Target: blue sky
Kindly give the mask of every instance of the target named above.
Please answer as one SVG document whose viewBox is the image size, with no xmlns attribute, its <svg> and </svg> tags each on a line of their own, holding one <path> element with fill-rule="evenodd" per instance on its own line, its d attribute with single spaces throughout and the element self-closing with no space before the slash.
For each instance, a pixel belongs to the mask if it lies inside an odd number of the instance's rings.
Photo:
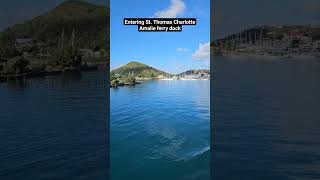
<svg viewBox="0 0 320 180">
<path fill-rule="evenodd" d="M 194 69 L 209 69 L 209 54 L 210 26 L 210 0 L 164 0 L 160 1 L 140 0 L 133 1 L 127 0 L 110 0 L 111 14 L 111 26 L 110 30 L 111 36 L 111 70 L 126 64 L 131 61 L 137 61 L 170 73 L 180 73 L 187 70 Z M 138 32 L 137 26 L 123 26 L 123 18 L 141 18 L 156 17 L 157 14 L 167 15 L 184 18 L 197 18 L 197 26 L 184 26 L 182 32 Z"/>
<path fill-rule="evenodd" d="M 213 34 L 215 38 L 220 38 L 232 33 L 251 27 L 258 25 L 320 25 L 320 0 L 243 0 L 239 1 L 233 0 L 213 0 L 214 26 L 214 30 Z"/>
<path fill-rule="evenodd" d="M 153 16 L 160 11 L 165 12 L 171 5 L 171 0 L 138 0 L 134 1 L 126 0 L 110 0 L 111 6 L 111 64 L 113 69 L 125 64 L 130 61 L 134 60 L 142 62 L 172 73 L 174 73 L 189 69 L 205 68 L 208 67 L 209 62 L 205 60 L 193 60 L 192 56 L 199 47 L 199 43 L 204 43 L 203 50 L 198 52 L 197 57 L 206 57 L 205 46 L 209 39 L 209 22 L 210 18 L 209 7 L 209 0 L 183 0 L 185 7 L 182 13 L 178 13 L 178 17 L 193 17 L 198 19 L 198 26 L 185 26 L 182 33 L 138 33 L 135 26 L 122 26 L 122 20 L 126 17 L 149 17 Z M 239 1 L 231 0 L 213 0 L 213 17 L 214 26 L 213 37 L 218 38 L 257 25 L 307 25 L 309 24 L 320 25 L 320 0 L 243 0 Z M 31 0 L 15 0 L 2 0 L 0 8 L 0 30 L 12 25 L 23 22 L 50 10 L 65 0 Z M 108 4 L 108 0 L 85 0 L 92 3 L 106 5 Z M 177 52 L 178 47 L 181 50 L 186 52 Z"/>
</svg>

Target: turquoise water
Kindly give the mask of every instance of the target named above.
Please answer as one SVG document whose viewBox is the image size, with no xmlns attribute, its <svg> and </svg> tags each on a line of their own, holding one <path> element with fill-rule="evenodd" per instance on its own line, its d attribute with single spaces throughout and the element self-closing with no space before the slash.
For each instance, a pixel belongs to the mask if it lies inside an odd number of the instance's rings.
<svg viewBox="0 0 320 180">
<path fill-rule="evenodd" d="M 112 180 L 125 180 L 129 179 L 150 180 L 170 180 L 197 179 L 205 180 L 209 178 L 209 171 L 210 121 L 210 117 L 209 113 L 210 109 L 210 81 L 147 81 L 142 84 L 137 85 L 133 87 L 123 87 L 110 90 L 110 104 L 111 122 L 110 126 L 111 130 L 110 134 L 111 138 L 111 165 L 110 173 Z"/>
</svg>

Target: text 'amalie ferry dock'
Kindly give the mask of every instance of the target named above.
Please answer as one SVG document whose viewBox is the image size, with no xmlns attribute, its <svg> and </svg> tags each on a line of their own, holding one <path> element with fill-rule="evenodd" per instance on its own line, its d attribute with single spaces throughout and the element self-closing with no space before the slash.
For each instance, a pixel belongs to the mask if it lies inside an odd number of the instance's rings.
<svg viewBox="0 0 320 180">
<path fill-rule="evenodd" d="M 183 19 L 174 19 L 170 18 L 162 19 L 161 18 L 159 19 L 149 18 L 151 19 L 145 18 L 140 18 L 138 19 L 125 19 L 124 22 L 125 25 L 143 25 L 147 24 L 162 25 L 196 25 L 196 20 L 195 18 Z"/>
</svg>

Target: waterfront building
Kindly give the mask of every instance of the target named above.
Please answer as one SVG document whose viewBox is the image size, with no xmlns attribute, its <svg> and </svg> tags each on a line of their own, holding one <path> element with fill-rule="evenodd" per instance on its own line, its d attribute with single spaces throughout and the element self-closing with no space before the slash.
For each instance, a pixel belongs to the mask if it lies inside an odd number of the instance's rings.
<svg viewBox="0 0 320 180">
<path fill-rule="evenodd" d="M 162 75 L 160 75 L 156 77 L 158 78 L 156 79 L 162 79 L 166 78 Z"/>
</svg>

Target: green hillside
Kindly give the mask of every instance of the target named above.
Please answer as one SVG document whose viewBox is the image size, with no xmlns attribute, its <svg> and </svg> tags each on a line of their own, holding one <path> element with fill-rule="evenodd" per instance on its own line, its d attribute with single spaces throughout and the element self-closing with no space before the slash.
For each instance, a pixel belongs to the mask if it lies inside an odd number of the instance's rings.
<svg viewBox="0 0 320 180">
<path fill-rule="evenodd" d="M 52 10 L 24 23 L 15 25 L 4 30 L 0 35 L 0 42 L 6 44 L 13 44 L 17 38 L 31 38 L 35 41 L 53 45 L 58 43 L 59 38 L 61 35 L 64 28 L 65 37 L 70 37 L 74 29 L 75 33 L 76 45 L 80 48 L 96 48 L 108 49 L 109 40 L 108 36 L 109 22 L 109 8 L 107 7 L 94 5 L 83 1 L 66 1 Z M 64 38 L 67 42 L 70 39 Z"/>
<path fill-rule="evenodd" d="M 131 62 L 117 69 L 112 70 L 111 72 L 111 76 L 117 75 L 116 74 L 125 76 L 132 75 L 136 77 L 140 77 L 149 78 L 156 77 L 160 75 L 164 75 L 165 76 L 169 75 L 168 73 L 161 71 L 146 65 L 138 62 Z"/>
</svg>

